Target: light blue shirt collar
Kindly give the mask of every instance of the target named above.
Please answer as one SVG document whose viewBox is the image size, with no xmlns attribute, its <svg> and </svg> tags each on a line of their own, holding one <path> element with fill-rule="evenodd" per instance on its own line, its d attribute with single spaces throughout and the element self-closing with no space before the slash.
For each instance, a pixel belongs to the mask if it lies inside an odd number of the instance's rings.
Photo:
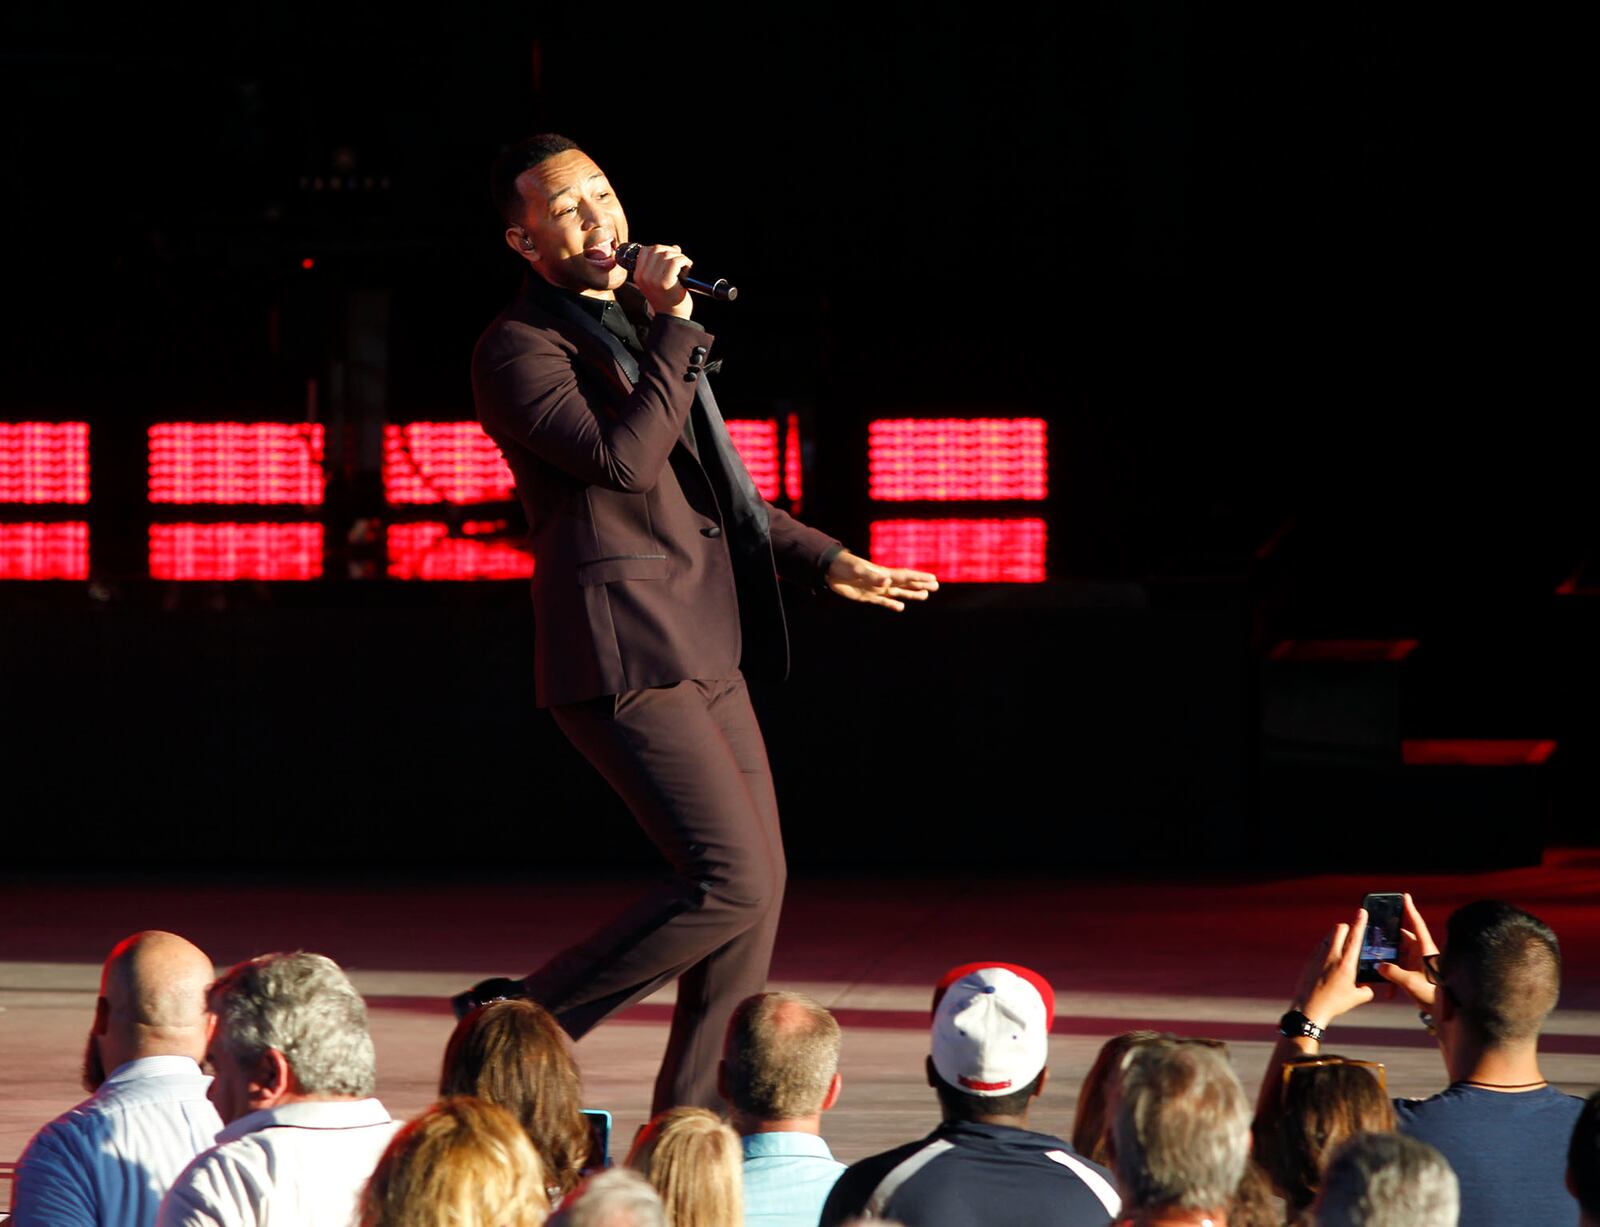
<svg viewBox="0 0 1600 1227">
<path fill-rule="evenodd" d="M 742 1141 L 744 1158 L 779 1155 L 784 1156 L 803 1155 L 829 1159 L 833 1157 L 827 1144 L 820 1136 L 808 1132 L 792 1131 L 770 1131 L 743 1136 Z"/>
<path fill-rule="evenodd" d="M 105 1080 L 103 1085 L 126 1082 L 142 1078 L 179 1075 L 192 1077 L 201 1074 L 200 1066 L 190 1057 L 174 1055 L 158 1055 L 128 1061 L 116 1068 Z"/>
</svg>

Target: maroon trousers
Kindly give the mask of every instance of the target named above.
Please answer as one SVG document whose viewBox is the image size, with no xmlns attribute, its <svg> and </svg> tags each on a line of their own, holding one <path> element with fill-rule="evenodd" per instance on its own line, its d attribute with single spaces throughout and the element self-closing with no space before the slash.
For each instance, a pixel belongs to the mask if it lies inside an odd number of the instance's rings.
<svg viewBox="0 0 1600 1227">
<path fill-rule="evenodd" d="M 676 978 L 678 994 L 665 1056 L 654 1090 L 652 1114 L 674 1106 L 723 1107 L 715 1082 L 724 1034 L 732 1009 L 743 997 L 764 990 L 782 901 L 786 870 L 770 768 L 744 679 L 739 676 L 715 681 L 693 680 L 550 709 L 565 735 L 611 784 L 673 869 L 670 876 L 619 916 L 527 977 L 528 994 L 551 1011 L 573 1038 Z"/>
</svg>

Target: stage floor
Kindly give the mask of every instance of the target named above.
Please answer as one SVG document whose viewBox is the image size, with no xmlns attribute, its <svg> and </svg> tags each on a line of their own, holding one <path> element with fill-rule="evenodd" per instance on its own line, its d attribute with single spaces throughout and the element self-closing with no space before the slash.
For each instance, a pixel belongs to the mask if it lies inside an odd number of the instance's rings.
<svg viewBox="0 0 1600 1227">
<path fill-rule="evenodd" d="M 1367 889 L 1410 889 L 1437 931 L 1452 907 L 1474 898 L 1501 897 L 1542 915 L 1563 940 L 1566 991 L 1543 1044 L 1545 1074 L 1563 1088 L 1586 1095 L 1600 1084 L 1600 855 L 1550 857 L 1544 866 L 1482 874 L 1391 878 L 1331 875 L 1230 881 L 999 877 L 799 880 L 791 883 L 773 969 L 774 986 L 806 990 L 836 1011 L 844 1028 L 844 1095 L 825 1121 L 825 1137 L 846 1162 L 924 1133 L 936 1123 L 936 1105 L 922 1075 L 930 985 L 950 966 L 980 957 L 1019 962 L 1043 972 L 1057 989 L 1058 1015 L 1051 1045 L 1052 1080 L 1035 1112 L 1035 1128 L 1067 1134 L 1082 1076 L 1102 1040 L 1128 1028 L 1147 1026 L 1228 1040 L 1241 1077 L 1252 1092 L 1300 965 L 1326 929 L 1353 912 Z M 92 883 L 13 879 L 0 885 L 0 1162 L 15 1160 L 34 1129 L 81 1098 L 77 1073 L 103 956 L 116 939 L 142 928 L 167 928 L 192 938 L 222 966 L 263 951 L 301 948 L 325 952 L 346 967 L 371 1006 L 383 1100 L 397 1117 L 410 1117 L 431 1101 L 451 1018 L 444 998 L 482 976 L 526 972 L 639 890 L 639 882 L 442 884 L 220 883 L 138 880 Z M 589 1104 L 613 1111 L 621 1149 L 644 1118 L 672 999 L 666 991 L 593 1032 L 577 1046 Z M 1407 1004 L 1376 1003 L 1344 1018 L 1331 1030 L 1329 1050 L 1385 1061 L 1394 1093 L 1425 1096 L 1445 1083 L 1438 1054 Z"/>
</svg>

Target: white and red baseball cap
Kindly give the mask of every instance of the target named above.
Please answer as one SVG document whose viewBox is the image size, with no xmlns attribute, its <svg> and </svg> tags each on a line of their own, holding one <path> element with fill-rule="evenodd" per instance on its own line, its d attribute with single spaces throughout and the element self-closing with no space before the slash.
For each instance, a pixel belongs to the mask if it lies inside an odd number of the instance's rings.
<svg viewBox="0 0 1600 1227">
<path fill-rule="evenodd" d="M 1048 1062 L 1048 1033 L 1054 1017 L 1054 992 L 1046 980 L 1033 970 L 1009 963 L 977 962 L 957 966 L 941 978 L 934 992 L 931 1042 L 933 1066 L 938 1074 L 949 1086 L 974 1095 L 990 1097 L 1012 1094 L 1031 1083 Z"/>
</svg>

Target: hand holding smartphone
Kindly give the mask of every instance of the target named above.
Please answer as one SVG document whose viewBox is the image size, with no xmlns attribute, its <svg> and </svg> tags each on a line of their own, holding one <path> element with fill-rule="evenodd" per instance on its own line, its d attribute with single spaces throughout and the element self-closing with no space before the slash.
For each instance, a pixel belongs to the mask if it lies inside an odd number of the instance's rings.
<svg viewBox="0 0 1600 1227">
<path fill-rule="evenodd" d="M 1384 981 L 1375 968 L 1379 962 L 1394 962 L 1398 960 L 1401 937 L 1401 928 L 1404 911 L 1404 896 L 1400 893 L 1368 893 L 1361 904 L 1368 914 L 1368 924 L 1362 937 L 1356 980 L 1357 984 L 1376 984 Z"/>
</svg>

